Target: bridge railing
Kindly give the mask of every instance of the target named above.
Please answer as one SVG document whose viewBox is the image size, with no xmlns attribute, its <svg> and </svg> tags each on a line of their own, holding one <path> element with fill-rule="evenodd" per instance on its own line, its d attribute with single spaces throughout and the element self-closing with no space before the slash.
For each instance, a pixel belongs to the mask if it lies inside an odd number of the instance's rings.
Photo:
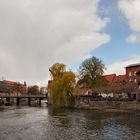
<svg viewBox="0 0 140 140">
<path fill-rule="evenodd" d="M 49 96 L 43 95 L 29 95 L 25 94 L 27 95 L 0 95 L 0 98 L 18 98 L 16 97 L 23 98 L 47 98 Z"/>
</svg>

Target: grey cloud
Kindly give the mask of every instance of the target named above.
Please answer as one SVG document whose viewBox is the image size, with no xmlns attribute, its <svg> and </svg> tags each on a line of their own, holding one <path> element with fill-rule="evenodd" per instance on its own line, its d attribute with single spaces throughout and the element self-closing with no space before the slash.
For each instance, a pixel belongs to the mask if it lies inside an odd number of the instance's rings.
<svg viewBox="0 0 140 140">
<path fill-rule="evenodd" d="M 0 76 L 4 76 L 8 79 L 17 80 L 25 80 L 29 83 L 33 83 L 43 81 L 49 77 L 48 68 L 50 65 L 60 60 L 70 65 L 80 61 L 82 57 L 89 55 L 92 50 L 109 41 L 110 38 L 109 35 L 99 33 L 100 30 L 105 27 L 108 21 L 106 19 L 102 19 L 96 14 L 99 0 L 81 0 L 77 1 L 73 0 L 58 0 L 60 1 L 52 0 L 11 0 L 13 1 L 5 0 L 0 0 L 0 66 L 1 64 L 0 72 Z M 84 36 L 84 39 L 81 39 L 81 36 Z"/>
</svg>

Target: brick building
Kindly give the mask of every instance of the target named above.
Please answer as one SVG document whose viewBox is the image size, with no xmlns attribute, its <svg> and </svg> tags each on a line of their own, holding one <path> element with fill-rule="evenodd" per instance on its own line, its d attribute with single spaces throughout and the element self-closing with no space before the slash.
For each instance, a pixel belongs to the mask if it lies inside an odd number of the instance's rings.
<svg viewBox="0 0 140 140">
<path fill-rule="evenodd" d="M 6 80 L 2 80 L 1 82 L 0 80 L 0 92 L 1 96 L 3 94 L 18 94 L 16 93 L 21 94 L 26 94 L 27 93 L 27 89 L 26 82 L 23 83 L 25 84 L 22 84 L 18 82 L 10 81 Z"/>
<path fill-rule="evenodd" d="M 125 74 L 123 75 L 117 75 L 119 76 L 115 75 L 117 74 L 105 75 L 106 80 L 110 81 L 109 82 L 110 88 L 113 89 L 111 90 L 119 93 L 123 92 L 128 94 L 127 95 L 135 99 L 137 98 L 138 99 L 139 92 L 140 86 L 140 63 L 136 63 L 138 64 L 132 64 L 125 67 Z"/>
<path fill-rule="evenodd" d="M 116 76 L 116 74 L 111 74 L 109 75 L 105 75 L 105 79 L 108 81 L 110 86 L 112 86 L 114 80 Z"/>
<path fill-rule="evenodd" d="M 137 98 L 138 99 L 140 99 L 140 71 L 139 71 L 135 74 L 137 74 L 137 86 L 136 90 L 137 88 L 137 94 L 136 92 Z"/>
</svg>

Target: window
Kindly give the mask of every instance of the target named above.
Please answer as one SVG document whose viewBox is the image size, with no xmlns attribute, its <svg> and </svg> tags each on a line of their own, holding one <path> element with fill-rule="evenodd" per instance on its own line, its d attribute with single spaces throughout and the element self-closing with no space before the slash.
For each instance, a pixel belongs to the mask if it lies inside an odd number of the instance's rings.
<svg viewBox="0 0 140 140">
<path fill-rule="evenodd" d="M 134 76 L 136 76 L 136 70 L 134 73 Z"/>
<path fill-rule="evenodd" d="M 130 82 L 133 80 L 129 79 L 129 83 Z"/>
<path fill-rule="evenodd" d="M 135 84 L 137 81 L 137 79 L 134 79 Z"/>
<path fill-rule="evenodd" d="M 132 74 L 133 73 L 129 72 L 129 76 L 132 76 Z"/>
</svg>

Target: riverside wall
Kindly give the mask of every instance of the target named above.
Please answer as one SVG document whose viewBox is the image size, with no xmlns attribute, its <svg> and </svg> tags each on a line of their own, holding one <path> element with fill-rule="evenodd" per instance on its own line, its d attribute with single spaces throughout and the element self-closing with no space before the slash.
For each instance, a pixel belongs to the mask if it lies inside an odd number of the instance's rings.
<svg viewBox="0 0 140 140">
<path fill-rule="evenodd" d="M 108 110 L 106 109 L 111 110 L 135 110 L 133 111 L 138 110 L 140 111 L 140 102 L 134 101 L 95 101 L 92 97 L 80 96 L 79 97 L 75 97 L 75 103 L 74 107 L 80 109 L 91 109 L 104 110 Z"/>
</svg>

